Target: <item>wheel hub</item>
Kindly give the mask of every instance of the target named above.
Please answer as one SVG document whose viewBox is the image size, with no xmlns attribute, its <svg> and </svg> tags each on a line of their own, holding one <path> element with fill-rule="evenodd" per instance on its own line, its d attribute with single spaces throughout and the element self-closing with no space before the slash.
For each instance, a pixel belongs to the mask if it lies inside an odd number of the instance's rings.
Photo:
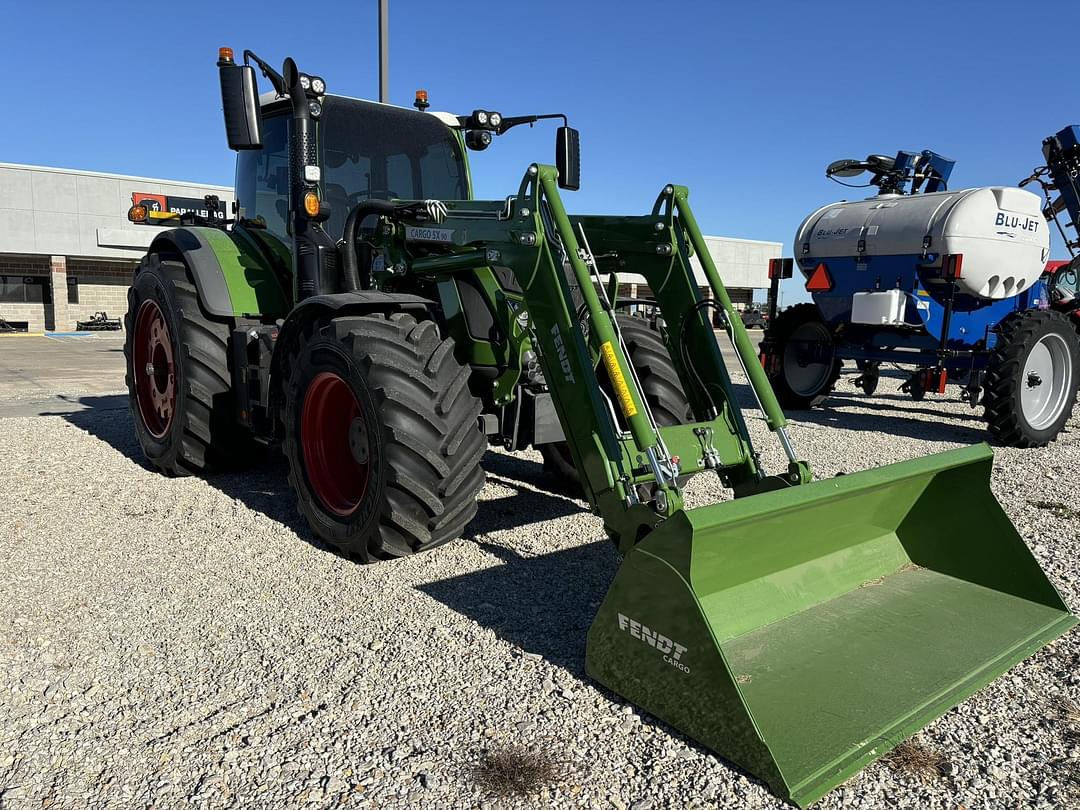
<svg viewBox="0 0 1080 810">
<path fill-rule="evenodd" d="M 306 477 L 312 492 L 326 510 L 341 517 L 347 517 L 356 512 L 367 490 L 370 473 L 370 446 L 368 430 L 357 398 L 350 385 L 338 374 L 328 371 L 317 374 L 310 383 L 303 399 L 300 417 L 300 437 Z"/>
<path fill-rule="evenodd" d="M 829 380 L 834 360 L 831 335 L 825 323 L 809 322 L 800 325 L 793 331 L 783 354 L 783 373 L 787 383 L 794 393 L 803 396 L 813 396 L 819 393 Z"/>
<path fill-rule="evenodd" d="M 362 418 L 358 417 L 350 421 L 349 430 L 349 448 L 354 460 L 360 465 L 364 465 L 368 463 L 368 440 L 366 424 Z"/>
<path fill-rule="evenodd" d="M 1020 389 L 1021 408 L 1026 421 L 1035 430 L 1047 429 L 1058 419 L 1071 393 L 1070 386 L 1074 386 L 1070 350 L 1061 335 L 1051 333 L 1043 336 L 1031 349 L 1025 361 L 1022 379 L 1026 382 Z"/>
<path fill-rule="evenodd" d="M 176 384 L 173 346 L 169 329 L 161 309 L 155 301 L 147 300 L 142 303 L 136 317 L 136 323 L 132 341 L 133 359 L 132 363 L 137 407 L 144 426 L 156 438 L 161 439 L 169 432 L 175 412 L 176 402 Z"/>
</svg>

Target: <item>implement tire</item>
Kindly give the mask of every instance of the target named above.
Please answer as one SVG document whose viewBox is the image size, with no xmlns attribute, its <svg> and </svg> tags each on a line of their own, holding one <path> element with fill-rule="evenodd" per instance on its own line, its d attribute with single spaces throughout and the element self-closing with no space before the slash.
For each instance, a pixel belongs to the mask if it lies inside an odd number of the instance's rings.
<svg viewBox="0 0 1080 810">
<path fill-rule="evenodd" d="M 287 359 L 285 389 L 284 450 L 289 466 L 289 480 L 314 534 L 352 558 L 365 562 L 405 556 L 429 549 L 459 536 L 477 511 L 476 500 L 485 478 L 480 462 L 487 443 L 478 423 L 481 405 L 468 388 L 470 370 L 455 359 L 453 339 L 443 339 L 435 322 L 405 314 L 379 314 L 335 318 L 310 324 Z"/>
<path fill-rule="evenodd" d="M 176 476 L 240 466 L 257 456 L 259 449 L 248 430 L 236 422 L 228 358 L 229 324 L 211 318 L 201 307 L 193 277 L 182 261 L 152 254 L 144 258 L 128 295 L 128 309 L 125 319 L 126 386 L 137 439 L 148 461 L 165 474 Z"/>
<path fill-rule="evenodd" d="M 1020 448 L 1041 447 L 1054 440 L 1070 417 L 1076 401 L 1078 376 L 1080 372 L 1080 346 L 1069 318 L 1058 312 L 1046 310 L 1031 310 L 1013 314 L 1001 324 L 988 367 L 984 393 L 985 415 L 989 431 L 1001 444 Z"/>
<path fill-rule="evenodd" d="M 653 413 L 659 426 L 672 426 L 692 421 L 691 409 L 667 348 L 658 330 L 645 319 L 626 315 L 617 315 L 619 327 L 626 345 L 627 358 L 636 371 L 641 383 L 641 392 Z M 578 497 L 582 496 L 581 482 L 567 443 L 563 441 L 539 446 L 546 472 L 560 490 Z M 606 384 L 605 372 L 600 370 L 601 384 Z"/>
<path fill-rule="evenodd" d="M 805 410 L 819 404 L 831 393 L 841 372 L 842 361 L 835 359 L 832 336 L 815 305 L 811 303 L 802 303 L 790 307 L 779 314 L 769 326 L 768 335 L 772 347 L 771 351 L 777 359 L 769 378 L 780 405 L 786 409 Z M 823 344 L 821 352 L 829 355 L 827 359 L 819 360 L 810 356 L 812 344 Z"/>
</svg>

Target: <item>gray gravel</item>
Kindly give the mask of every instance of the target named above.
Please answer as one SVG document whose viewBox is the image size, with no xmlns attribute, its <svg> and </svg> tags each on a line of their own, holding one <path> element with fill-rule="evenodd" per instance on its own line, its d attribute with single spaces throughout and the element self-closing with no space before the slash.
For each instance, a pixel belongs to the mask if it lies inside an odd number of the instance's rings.
<svg viewBox="0 0 1080 810">
<path fill-rule="evenodd" d="M 590 681 L 583 670 L 585 632 L 619 561 L 580 502 L 542 491 L 538 453 L 490 453 L 481 511 L 466 538 L 415 558 L 366 567 L 345 561 L 314 542 L 293 505 L 280 461 L 248 475 L 167 480 L 146 468 L 136 447 L 127 412 L 90 409 L 60 416 L 0 420 L 0 807 L 172 806 L 465 807 L 541 806 L 631 808 L 783 806 L 757 782 Z M 1080 804 L 1080 727 L 1071 732 L 1058 707 L 1063 696 L 1080 705 L 1080 635 L 1074 632 L 1041 652 L 929 727 L 919 738 L 951 761 L 951 774 L 924 784 L 877 762 L 822 801 L 819 807 L 1065 807 Z M 883 379 L 878 397 L 862 398 L 845 375 L 829 409 L 794 419 L 792 439 L 822 477 L 945 450 L 984 439 L 982 422 L 961 403 L 913 402 L 895 392 L 899 380 Z M 1075 414 L 1069 431 L 1046 450 L 998 449 L 992 488 L 1068 603 L 1080 608 L 1080 509 L 1075 489 L 1080 469 L 1080 423 Z M 541 746 L 560 762 L 561 777 L 530 798 L 507 801 L 483 792 L 473 766 L 487 749 L 520 744 Z M 756 419 L 751 425 L 767 464 L 779 469 L 781 456 Z M 700 477 L 690 488 L 694 503 L 723 496 Z"/>
</svg>

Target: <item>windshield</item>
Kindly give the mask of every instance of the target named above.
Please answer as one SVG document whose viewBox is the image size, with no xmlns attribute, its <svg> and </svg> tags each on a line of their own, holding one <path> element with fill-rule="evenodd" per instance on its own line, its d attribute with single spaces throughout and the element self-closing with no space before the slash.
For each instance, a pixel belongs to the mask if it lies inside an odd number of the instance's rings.
<svg viewBox="0 0 1080 810">
<path fill-rule="evenodd" d="M 327 226 L 328 233 L 335 239 L 342 236 L 347 212 L 363 199 L 464 199 L 468 197 L 464 160 L 457 140 L 451 130 L 434 116 L 359 100 L 327 97 L 320 128 L 321 163 L 323 167 L 323 196 L 331 207 L 331 216 Z"/>
</svg>

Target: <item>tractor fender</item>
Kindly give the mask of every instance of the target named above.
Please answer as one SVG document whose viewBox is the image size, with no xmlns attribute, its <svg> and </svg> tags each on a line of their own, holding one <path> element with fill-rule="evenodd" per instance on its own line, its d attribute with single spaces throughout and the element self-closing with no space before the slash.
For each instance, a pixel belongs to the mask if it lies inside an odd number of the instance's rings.
<svg viewBox="0 0 1080 810">
<path fill-rule="evenodd" d="M 303 332 L 306 325 L 314 320 L 332 318 L 347 315 L 361 315 L 375 313 L 407 312 L 425 315 L 436 305 L 434 301 L 417 295 L 388 293 L 376 290 L 359 290 L 351 292 L 321 295 L 309 297 L 292 310 L 279 328 L 271 364 L 271 387 L 270 402 L 272 410 L 280 410 L 282 392 L 277 382 L 282 379 L 283 366 L 292 350 L 293 344 Z"/>
<path fill-rule="evenodd" d="M 169 253 L 179 255 L 193 275 L 200 303 L 209 315 L 222 318 L 233 318 L 249 316 L 279 316 L 289 310 L 288 298 L 272 265 L 249 240 L 243 240 L 233 233 L 211 227 L 177 227 L 166 229 L 152 241 L 147 253 Z"/>
</svg>

